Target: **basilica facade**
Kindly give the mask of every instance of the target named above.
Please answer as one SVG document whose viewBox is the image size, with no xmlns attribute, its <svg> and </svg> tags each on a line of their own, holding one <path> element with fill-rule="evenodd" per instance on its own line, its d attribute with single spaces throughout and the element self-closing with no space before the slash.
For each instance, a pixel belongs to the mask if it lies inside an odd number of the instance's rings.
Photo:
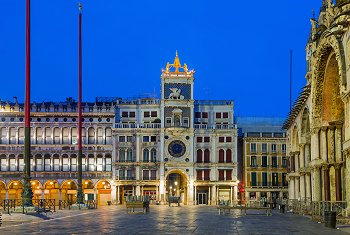
<svg viewBox="0 0 350 235">
<path fill-rule="evenodd" d="M 288 130 L 288 153 L 290 165 L 290 171 L 288 175 L 289 185 L 289 198 L 294 200 L 318 202 L 322 201 L 331 202 L 339 202 L 348 207 L 350 202 L 350 186 L 349 182 L 350 176 L 350 94 L 350 17 L 350 0 L 339 0 L 335 1 L 325 0 L 322 5 L 318 19 L 312 17 L 311 22 L 312 27 L 306 48 L 307 54 L 307 63 L 306 84 L 302 91 L 283 127 Z"/>
<path fill-rule="evenodd" d="M 172 64 L 168 63 L 161 75 L 161 99 L 145 98 L 132 100 L 117 98 L 96 98 L 96 102 L 83 104 L 83 129 L 82 133 L 83 147 L 83 185 L 85 198 L 96 199 L 100 205 L 105 205 L 109 202 L 122 204 L 127 196 L 136 195 L 149 195 L 153 203 L 166 203 L 168 196 L 179 196 L 183 204 L 191 205 L 206 204 L 214 205 L 221 201 L 237 202 L 237 129 L 234 123 L 233 101 L 229 100 L 220 101 L 212 100 L 194 100 L 194 71 L 188 69 L 187 64 L 182 65 L 177 54 Z M 31 154 L 32 186 L 34 197 L 61 200 L 75 200 L 77 191 L 77 103 L 70 98 L 63 102 L 53 102 L 33 103 L 31 107 Z M 22 190 L 22 173 L 24 165 L 23 154 L 24 132 L 24 109 L 23 104 L 16 102 L 1 102 L 0 123 L 0 199 L 20 199 Z"/>
</svg>

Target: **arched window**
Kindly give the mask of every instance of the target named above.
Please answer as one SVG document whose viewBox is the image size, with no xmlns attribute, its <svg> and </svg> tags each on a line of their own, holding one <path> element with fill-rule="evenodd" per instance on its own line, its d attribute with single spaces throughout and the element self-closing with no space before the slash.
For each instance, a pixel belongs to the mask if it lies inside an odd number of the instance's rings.
<svg viewBox="0 0 350 235">
<path fill-rule="evenodd" d="M 1 133 L 1 144 L 6 144 L 7 134 L 6 127 L 5 129 L 4 127 L 0 129 Z"/>
<path fill-rule="evenodd" d="M 52 144 L 52 129 L 50 128 L 45 128 L 45 144 Z"/>
<path fill-rule="evenodd" d="M 132 162 L 134 160 L 133 157 L 133 153 L 132 149 L 128 149 L 127 152 L 127 160 L 128 162 Z"/>
<path fill-rule="evenodd" d="M 112 159 L 111 155 L 107 154 L 106 153 L 105 160 L 105 171 L 112 171 Z"/>
<path fill-rule="evenodd" d="M 5 154 L 2 154 L 0 157 L 0 170 L 3 171 L 7 171 L 8 169 L 8 162 L 7 158 Z"/>
<path fill-rule="evenodd" d="M 95 132 L 94 128 L 89 128 L 88 131 L 88 144 L 95 144 Z"/>
<path fill-rule="evenodd" d="M 103 161 L 103 157 L 102 155 L 98 155 L 96 161 L 97 159 L 96 166 L 96 171 L 103 171 L 103 164 L 104 166 Z"/>
<path fill-rule="evenodd" d="M 82 128 L 82 143 L 85 144 L 86 144 L 86 128 Z"/>
<path fill-rule="evenodd" d="M 69 130 L 66 126 L 64 129 L 63 127 L 63 144 L 70 144 L 69 134 Z"/>
<path fill-rule="evenodd" d="M 197 163 L 202 163 L 203 161 L 203 153 L 201 149 L 198 149 L 197 152 Z"/>
<path fill-rule="evenodd" d="M 17 171 L 17 164 L 15 155 L 11 154 L 9 157 L 9 165 L 10 169 L 8 170 L 13 171 Z"/>
<path fill-rule="evenodd" d="M 151 151 L 151 160 L 152 162 L 156 162 L 157 160 L 157 152 L 155 148 L 154 147 Z"/>
<path fill-rule="evenodd" d="M 231 149 L 227 149 L 226 152 L 226 161 L 227 163 L 231 163 L 232 161 L 232 153 Z"/>
<path fill-rule="evenodd" d="M 91 171 L 95 171 L 95 160 L 94 155 L 90 154 L 89 156 L 88 154 L 88 170 Z"/>
<path fill-rule="evenodd" d="M 219 163 L 224 163 L 224 156 L 225 154 L 223 149 L 220 149 L 219 152 Z"/>
<path fill-rule="evenodd" d="M 56 127 L 55 129 L 54 127 L 54 144 L 60 144 L 60 129 Z"/>
<path fill-rule="evenodd" d="M 12 128 L 9 128 L 9 139 L 10 137 L 9 142 L 11 144 L 16 144 L 17 140 L 16 142 L 16 129 L 14 127 L 10 127 Z"/>
<path fill-rule="evenodd" d="M 105 132 L 106 138 L 106 144 L 108 145 L 112 144 L 112 132 L 111 128 L 106 128 Z"/>
<path fill-rule="evenodd" d="M 24 159 L 22 154 L 18 155 L 18 169 L 19 171 L 23 171 L 24 169 Z"/>
<path fill-rule="evenodd" d="M 44 157 L 44 171 L 49 171 L 53 170 L 51 168 L 51 156 L 48 154 L 47 153 Z"/>
<path fill-rule="evenodd" d="M 87 163 L 86 156 L 84 155 L 82 155 L 82 171 L 86 171 L 87 169 Z"/>
<path fill-rule="evenodd" d="M 58 154 L 55 154 L 53 157 L 53 170 L 56 171 L 60 171 L 60 159 Z"/>
<path fill-rule="evenodd" d="M 125 162 L 126 158 L 125 153 L 125 149 L 121 148 L 120 150 L 119 148 L 119 162 Z"/>
<path fill-rule="evenodd" d="M 43 131 L 41 127 L 38 127 L 36 130 L 36 144 L 43 144 Z"/>
<path fill-rule="evenodd" d="M 30 130 L 31 134 L 30 132 L 31 136 L 31 144 L 36 144 L 36 141 L 34 137 L 35 135 L 35 128 L 31 128 Z"/>
<path fill-rule="evenodd" d="M 21 126 L 18 130 L 18 143 L 20 144 L 24 144 L 24 128 L 22 127 Z"/>
<path fill-rule="evenodd" d="M 71 164 L 71 170 L 72 172 L 77 171 L 77 156 L 74 154 L 70 156 Z"/>
<path fill-rule="evenodd" d="M 42 155 L 38 154 L 36 155 L 35 156 L 35 165 L 36 171 L 43 171 L 43 162 Z"/>
<path fill-rule="evenodd" d="M 77 144 L 77 128 L 75 127 L 74 126 L 71 130 L 71 144 Z"/>
<path fill-rule="evenodd" d="M 70 171 L 70 163 L 69 158 L 67 154 L 64 154 L 62 157 L 62 171 Z"/>
<path fill-rule="evenodd" d="M 205 149 L 204 154 L 204 161 L 205 163 L 209 163 L 210 161 L 210 153 L 209 149 Z"/>
<path fill-rule="evenodd" d="M 98 128 L 97 131 L 97 144 L 101 144 L 100 145 L 104 144 L 103 137 L 103 129 L 102 128 Z"/>
<path fill-rule="evenodd" d="M 149 150 L 148 149 L 144 149 L 143 152 L 143 162 L 149 162 Z"/>
</svg>

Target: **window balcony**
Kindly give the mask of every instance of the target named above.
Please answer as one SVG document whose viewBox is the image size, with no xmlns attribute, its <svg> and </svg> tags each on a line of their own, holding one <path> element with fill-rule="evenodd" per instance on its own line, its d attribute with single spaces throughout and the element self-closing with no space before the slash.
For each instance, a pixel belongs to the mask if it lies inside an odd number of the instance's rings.
<svg viewBox="0 0 350 235">
<path fill-rule="evenodd" d="M 125 163 L 132 162 L 136 162 L 136 159 L 117 159 L 117 162 L 127 162 Z"/>
<path fill-rule="evenodd" d="M 139 124 L 133 123 L 116 123 L 115 126 L 115 128 L 120 129 L 137 129 L 141 128 L 148 129 L 157 129 L 161 128 L 161 124 L 159 123 L 143 123 Z"/>
<path fill-rule="evenodd" d="M 134 176 L 120 176 L 119 175 L 118 180 L 136 180 L 136 177 Z"/>
</svg>

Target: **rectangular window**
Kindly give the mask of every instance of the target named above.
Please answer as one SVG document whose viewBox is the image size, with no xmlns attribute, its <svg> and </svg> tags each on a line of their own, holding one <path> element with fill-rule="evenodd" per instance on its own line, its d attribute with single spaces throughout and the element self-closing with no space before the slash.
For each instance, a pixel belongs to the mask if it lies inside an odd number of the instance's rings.
<svg viewBox="0 0 350 235">
<path fill-rule="evenodd" d="M 129 115 L 130 118 L 135 118 L 136 115 L 135 112 L 130 112 Z"/>
<path fill-rule="evenodd" d="M 189 127 L 189 120 L 186 116 L 184 119 L 183 117 L 183 126 L 185 127 Z"/>
<path fill-rule="evenodd" d="M 156 142 L 156 138 L 157 140 L 156 136 L 151 136 L 151 142 Z"/>
<path fill-rule="evenodd" d="M 125 136 L 119 136 L 119 139 L 118 137 L 119 142 L 125 142 Z"/>
<path fill-rule="evenodd" d="M 47 171 L 51 171 L 51 159 L 49 157 L 45 157 L 44 160 L 44 167 L 45 169 L 43 170 Z"/>
<path fill-rule="evenodd" d="M 278 173 L 272 173 L 272 186 L 278 186 Z"/>
<path fill-rule="evenodd" d="M 216 118 L 219 119 L 221 118 L 221 113 L 217 112 L 216 114 Z"/>
<path fill-rule="evenodd" d="M 267 143 L 262 143 L 262 153 L 267 153 Z"/>
<path fill-rule="evenodd" d="M 286 144 L 282 144 L 282 152 L 285 153 L 286 153 Z"/>
<path fill-rule="evenodd" d="M 24 159 L 22 158 L 20 158 L 18 159 L 19 163 L 19 171 L 23 171 L 24 169 Z"/>
<path fill-rule="evenodd" d="M 257 186 L 257 181 L 256 172 L 251 172 L 251 186 Z"/>
<path fill-rule="evenodd" d="M 257 167 L 257 160 L 256 156 L 251 156 L 251 167 Z"/>
<path fill-rule="evenodd" d="M 43 165 L 42 158 L 37 158 L 36 161 L 36 171 L 43 171 Z M 10 167 L 12 167 L 11 160 L 14 160 L 13 163 L 15 163 L 15 160 L 16 159 L 10 159 Z M 15 169 L 17 167 L 13 168 Z M 13 165 L 15 166 L 15 164 Z"/>
<path fill-rule="evenodd" d="M 250 150 L 252 153 L 256 153 L 256 143 L 251 143 L 250 146 Z"/>
<path fill-rule="evenodd" d="M 203 142 L 203 137 L 197 137 L 197 142 L 199 143 Z"/>
<path fill-rule="evenodd" d="M 232 180 L 232 170 L 226 170 L 226 180 Z"/>
<path fill-rule="evenodd" d="M 128 112 L 122 112 L 122 117 L 126 118 L 127 116 L 128 118 Z"/>
<path fill-rule="evenodd" d="M 144 114 L 145 119 L 146 118 L 150 117 L 150 112 L 149 111 L 145 111 Z"/>
<path fill-rule="evenodd" d="M 224 176 L 225 172 L 224 170 L 218 170 L 219 172 L 219 180 L 223 181 L 224 180 Z"/>
<path fill-rule="evenodd" d="M 210 137 L 204 137 L 204 142 L 209 143 L 210 141 Z"/>
<path fill-rule="evenodd" d="M 208 112 L 202 112 L 202 118 L 208 118 Z"/>
<path fill-rule="evenodd" d="M 262 172 L 262 186 L 268 186 L 268 182 L 266 181 L 268 181 L 267 178 L 267 172 Z"/>
<path fill-rule="evenodd" d="M 288 186 L 288 181 L 287 183 L 286 176 L 287 174 L 286 173 L 282 173 L 282 185 L 284 186 Z"/>
<path fill-rule="evenodd" d="M 201 112 L 195 112 L 195 118 L 201 118 Z"/>
<path fill-rule="evenodd" d="M 223 118 L 228 118 L 228 112 L 224 112 L 223 114 Z"/>
<path fill-rule="evenodd" d="M 151 113 L 151 117 L 157 117 L 158 115 L 157 116 L 157 111 L 152 111 Z"/>
<path fill-rule="evenodd" d="M 277 158 L 278 157 L 274 156 L 272 158 L 272 167 L 277 168 L 278 166 Z"/>
<path fill-rule="evenodd" d="M 133 142 L 133 136 L 127 136 L 127 142 Z"/>
<path fill-rule="evenodd" d="M 149 142 L 149 136 L 143 136 L 143 142 Z"/>
<path fill-rule="evenodd" d="M 169 117 L 167 117 L 166 119 L 166 123 L 169 127 L 171 125 L 172 121 L 173 120 Z"/>
<path fill-rule="evenodd" d="M 232 137 L 226 137 L 226 142 L 232 142 Z"/>
<path fill-rule="evenodd" d="M 86 171 L 87 169 L 87 165 L 86 167 L 87 163 L 86 165 L 86 159 L 84 156 L 82 159 L 82 171 Z"/>
<path fill-rule="evenodd" d="M 197 170 L 197 175 L 196 179 L 198 180 L 202 180 L 202 170 Z"/>
<path fill-rule="evenodd" d="M 268 159 L 267 156 L 262 156 L 262 167 L 267 167 L 268 163 Z"/>
<path fill-rule="evenodd" d="M 272 144 L 271 146 L 271 150 L 274 154 L 276 151 L 276 144 Z"/>
<path fill-rule="evenodd" d="M 151 180 L 156 180 L 157 178 L 157 170 L 151 170 Z"/>
<path fill-rule="evenodd" d="M 93 157 L 89 157 L 88 160 L 88 170 L 91 171 L 95 171 L 95 159 Z"/>
<path fill-rule="evenodd" d="M 282 157 L 282 166 L 283 168 L 287 168 L 287 158 L 286 157 Z"/>
<path fill-rule="evenodd" d="M 221 143 L 225 142 L 225 137 L 219 137 L 219 142 Z"/>
<path fill-rule="evenodd" d="M 204 172 L 204 180 L 205 180 L 209 181 L 210 179 L 210 169 L 205 169 Z"/>
<path fill-rule="evenodd" d="M 10 167 L 10 171 L 17 171 L 16 159 L 15 158 L 11 158 L 9 159 Z"/>
<path fill-rule="evenodd" d="M 149 170 L 143 170 L 143 180 L 149 180 Z"/>
</svg>

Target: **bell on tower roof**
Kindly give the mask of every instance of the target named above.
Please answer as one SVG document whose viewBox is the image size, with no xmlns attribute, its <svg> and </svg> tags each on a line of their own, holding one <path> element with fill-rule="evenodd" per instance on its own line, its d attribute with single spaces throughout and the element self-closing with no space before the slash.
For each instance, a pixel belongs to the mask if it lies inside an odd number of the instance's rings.
<svg viewBox="0 0 350 235">
<path fill-rule="evenodd" d="M 166 66 L 166 69 L 162 71 L 166 73 L 175 73 L 177 74 L 182 73 L 189 74 L 193 74 L 194 72 L 193 70 L 189 71 L 187 65 L 188 64 L 183 64 L 183 67 L 180 61 L 180 59 L 178 55 L 178 51 L 176 49 L 175 59 L 174 57 L 174 62 L 171 64 L 168 62 Z"/>
</svg>

